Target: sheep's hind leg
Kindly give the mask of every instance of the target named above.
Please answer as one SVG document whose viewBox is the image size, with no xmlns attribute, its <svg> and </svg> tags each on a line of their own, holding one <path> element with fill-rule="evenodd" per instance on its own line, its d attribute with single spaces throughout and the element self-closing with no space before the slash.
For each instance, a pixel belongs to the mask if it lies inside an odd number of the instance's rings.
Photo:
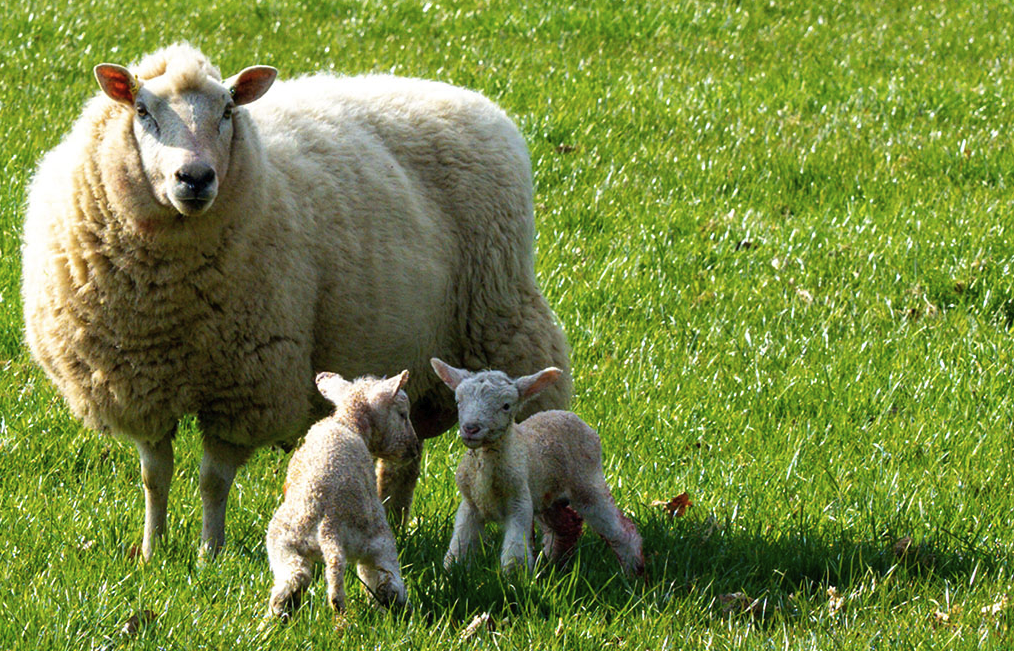
<svg viewBox="0 0 1014 651">
<path fill-rule="evenodd" d="M 172 436 L 170 435 L 157 442 L 135 441 L 140 456 L 141 472 L 145 495 L 145 518 L 142 547 L 142 557 L 146 562 L 152 558 L 155 545 L 159 542 L 165 531 L 169 492 L 174 466 L 172 443 Z"/>
<path fill-rule="evenodd" d="M 582 533 L 583 519 L 565 500 L 556 503 L 536 517 L 543 534 L 543 556 L 550 562 L 561 565 L 567 562 L 574 552 L 578 540 Z"/>
<path fill-rule="evenodd" d="M 272 521 L 269 525 L 267 547 L 270 567 L 274 577 L 274 583 L 269 602 L 269 616 L 282 617 L 290 616 L 299 605 L 303 593 L 312 580 L 312 561 L 299 553 L 294 542 L 284 528 Z"/>
<path fill-rule="evenodd" d="M 203 510 L 202 542 L 201 555 L 214 555 L 225 542 L 225 520 L 228 495 L 238 468 L 250 457 L 251 449 L 233 445 L 211 436 L 206 436 L 204 440 L 204 451 L 200 471 L 200 488 Z"/>
<path fill-rule="evenodd" d="M 346 564 L 346 558 L 339 539 L 337 526 L 333 521 L 325 520 L 321 525 L 318 539 L 325 566 L 325 574 L 328 587 L 329 603 L 336 614 L 344 613 L 345 608 L 344 576 Z"/>
<path fill-rule="evenodd" d="M 357 566 L 357 574 L 380 604 L 388 608 L 398 608 L 404 606 L 407 600 L 406 588 L 400 573 L 396 547 L 392 534 L 387 530 L 378 533 L 368 542 L 359 559 Z"/>
<path fill-rule="evenodd" d="M 642 575 L 644 571 L 644 563 L 641 538 L 634 524 L 617 507 L 607 487 L 603 484 L 572 500 L 572 507 L 583 517 L 590 527 L 608 543 L 616 555 L 623 570 L 629 574 Z"/>
</svg>

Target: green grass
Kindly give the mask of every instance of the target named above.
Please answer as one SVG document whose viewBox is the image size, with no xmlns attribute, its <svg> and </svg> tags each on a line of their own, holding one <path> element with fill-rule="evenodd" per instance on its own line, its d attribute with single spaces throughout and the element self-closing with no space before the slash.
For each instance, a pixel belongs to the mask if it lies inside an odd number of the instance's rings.
<svg viewBox="0 0 1014 651">
<path fill-rule="evenodd" d="M 1012 591 L 1014 484 L 1011 455 L 1014 300 L 1014 191 L 1008 186 L 1014 163 L 1014 8 L 1002 2 L 844 2 L 789 0 L 721 2 L 595 0 L 573 3 L 299 1 L 197 3 L 172 0 L 54 3 L 13 0 L 0 24 L 0 366 L 0 648 L 483 648 L 662 649 L 1008 648 L 1013 611 L 983 612 Z M 625 582 L 602 541 L 587 535 L 568 569 L 513 584 L 496 572 L 493 551 L 471 573 L 440 570 L 456 502 L 452 471 L 461 450 L 449 436 L 430 443 L 412 525 L 398 542 L 414 611 L 401 618 L 375 611 L 350 576 L 350 613 L 336 632 L 321 577 L 290 627 L 257 632 L 270 585 L 263 534 L 279 498 L 286 457 L 278 451 L 258 451 L 232 490 L 225 552 L 210 565 L 197 562 L 200 512 L 196 481 L 200 436 L 188 422 L 179 439 L 167 544 L 148 566 L 134 559 L 143 516 L 138 460 L 132 447 L 80 428 L 22 345 L 19 243 L 26 188 L 38 158 L 61 138 L 96 86 L 89 70 L 98 61 L 126 62 L 181 37 L 210 53 L 227 75 L 255 62 L 276 65 L 286 77 L 325 68 L 344 73 L 386 71 L 467 85 L 495 99 L 517 120 L 530 146 L 535 174 L 540 279 L 573 344 L 577 411 L 603 435 L 608 481 L 645 536 L 649 577 L 643 585 Z M 694 505 L 673 521 L 652 503 L 687 491 Z M 469 621 L 487 611 L 496 627 L 462 639 Z M 755 606 L 724 609 L 722 596 L 746 593 Z M 120 633 L 130 617 L 146 612 L 136 632 Z"/>
</svg>

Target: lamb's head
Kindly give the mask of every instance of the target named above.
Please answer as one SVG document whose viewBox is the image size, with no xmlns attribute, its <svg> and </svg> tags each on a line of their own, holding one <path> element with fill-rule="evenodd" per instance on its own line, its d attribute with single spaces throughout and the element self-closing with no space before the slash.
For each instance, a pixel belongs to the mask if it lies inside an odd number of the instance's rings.
<svg viewBox="0 0 1014 651">
<path fill-rule="evenodd" d="M 218 193 L 219 181 L 228 172 L 232 150 L 234 109 L 262 97 L 274 81 L 277 71 L 268 66 L 254 66 L 223 82 L 219 73 L 202 54 L 186 45 L 175 45 L 155 53 L 143 61 L 134 72 L 120 65 L 105 63 L 94 67 L 94 73 L 104 94 L 132 110 L 134 136 L 141 162 L 153 194 L 158 202 L 185 217 L 200 215 L 212 205 Z"/>
<path fill-rule="evenodd" d="M 344 417 L 356 423 L 371 454 L 379 458 L 393 460 L 415 459 L 421 455 L 421 444 L 410 421 L 408 396 L 403 389 L 410 373 L 406 370 L 398 375 L 387 379 L 381 379 L 365 376 L 351 382 L 334 373 L 322 372 L 317 375 L 316 382 L 318 389 L 325 398 L 335 404 L 337 416 Z"/>
<path fill-rule="evenodd" d="M 431 365 L 438 376 L 455 394 L 458 410 L 459 434 L 465 445 L 473 450 L 498 440 L 509 430 L 524 403 L 554 383 L 563 374 L 559 368 L 549 367 L 534 374 L 513 379 L 501 371 L 491 370 L 479 372 L 473 372 L 453 367 L 436 358 L 431 358 Z"/>
</svg>

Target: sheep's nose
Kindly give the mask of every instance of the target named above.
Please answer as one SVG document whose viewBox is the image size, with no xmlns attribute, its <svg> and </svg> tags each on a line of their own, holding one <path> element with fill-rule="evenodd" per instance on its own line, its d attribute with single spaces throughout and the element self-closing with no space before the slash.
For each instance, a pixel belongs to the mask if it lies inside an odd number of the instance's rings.
<svg viewBox="0 0 1014 651">
<path fill-rule="evenodd" d="M 476 434 L 481 430 L 480 426 L 474 423 L 468 423 L 461 426 L 464 434 L 471 436 Z"/>
<path fill-rule="evenodd" d="M 216 175 L 215 170 L 208 165 L 201 163 L 189 163 L 178 169 L 175 173 L 176 180 L 189 187 L 194 195 L 199 195 L 215 181 Z"/>
</svg>

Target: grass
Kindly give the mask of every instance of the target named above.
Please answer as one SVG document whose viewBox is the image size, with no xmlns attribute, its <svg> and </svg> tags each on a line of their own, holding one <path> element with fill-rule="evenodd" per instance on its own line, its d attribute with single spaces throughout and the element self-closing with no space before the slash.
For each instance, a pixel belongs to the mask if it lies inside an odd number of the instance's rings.
<svg viewBox="0 0 1014 651">
<path fill-rule="evenodd" d="M 0 567 L 0 645 L 6 648 L 649 648 L 1008 648 L 1010 644 L 1014 497 L 1011 461 L 1014 295 L 1012 156 L 1014 9 L 1002 2 L 660 1 L 594 0 L 584 3 L 289 1 L 39 3 L 13 0 L 0 24 L 0 171 Z M 179 37 L 201 46 L 228 74 L 254 62 L 276 65 L 286 77 L 323 68 L 345 73 L 380 71 L 439 79 L 481 90 L 514 116 L 529 143 L 536 178 L 539 278 L 573 345 L 577 410 L 603 434 L 608 480 L 645 535 L 650 578 L 642 585 L 623 581 L 602 542 L 589 535 L 567 570 L 512 583 L 496 572 L 493 552 L 471 574 L 439 570 L 456 502 L 452 473 L 460 449 L 449 436 L 430 442 L 413 523 L 398 543 L 415 610 L 402 618 L 375 611 L 350 577 L 350 612 L 336 630 L 320 579 L 290 627 L 258 632 L 270 582 L 262 538 L 278 499 L 286 457 L 262 450 L 241 473 L 231 496 L 225 551 L 213 564 L 197 559 L 199 434 L 188 421 L 179 439 L 167 544 L 150 565 L 135 560 L 143 513 L 137 457 L 131 447 L 79 427 L 22 345 L 19 242 L 26 188 L 39 156 L 58 142 L 95 88 L 89 69 L 106 59 L 124 63 Z M 674 520 L 653 503 L 687 491 L 694 504 Z M 466 635 L 467 624 L 484 612 L 492 623 Z"/>
</svg>

